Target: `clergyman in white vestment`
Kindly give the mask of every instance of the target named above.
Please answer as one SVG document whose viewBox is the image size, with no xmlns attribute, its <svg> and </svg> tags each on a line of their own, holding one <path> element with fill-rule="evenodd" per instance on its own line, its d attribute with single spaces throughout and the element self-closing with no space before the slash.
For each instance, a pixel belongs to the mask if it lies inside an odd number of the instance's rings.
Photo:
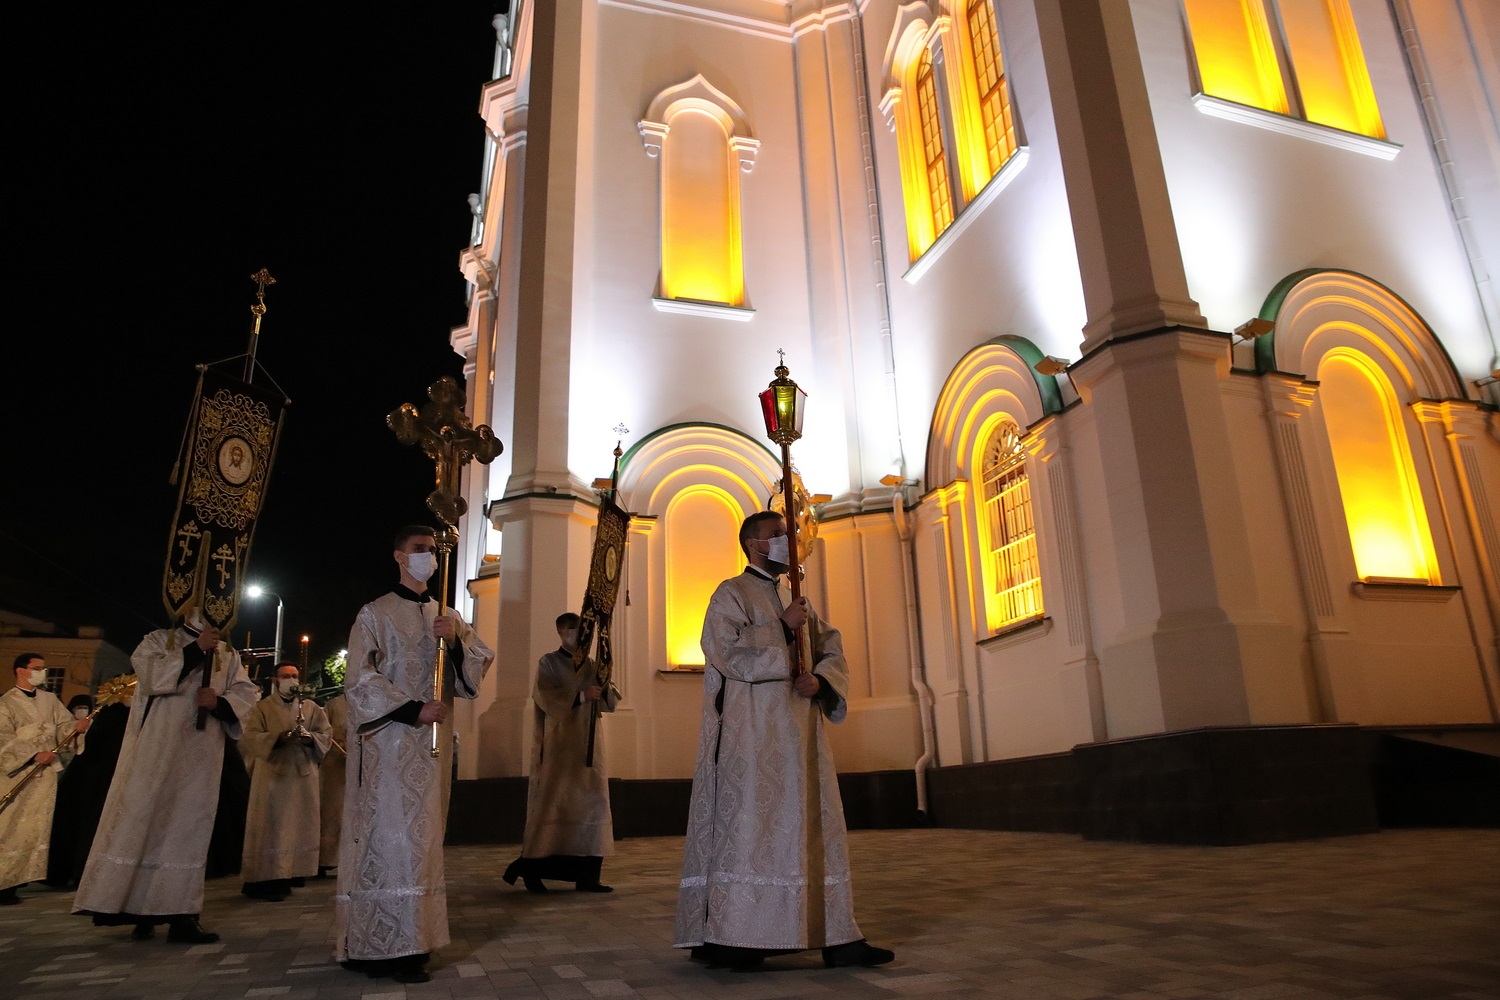
<svg viewBox="0 0 1500 1000">
<path fill-rule="evenodd" d="M 276 665 L 271 696 L 262 699 L 248 717 L 239 747 L 246 761 L 254 761 L 241 867 L 245 896 L 277 902 L 291 894 L 293 881 L 317 875 L 320 835 L 320 766 L 331 745 L 330 727 L 322 707 L 298 696 L 299 671 L 295 663 L 285 662 Z"/>
<path fill-rule="evenodd" d="M 530 892 L 546 892 L 545 880 L 573 882 L 579 891 L 612 892 L 600 879 L 603 858 L 613 854 L 612 821 L 602 725 L 595 725 L 593 765 L 587 765 L 591 720 L 596 720 L 595 711 L 614 712 L 620 696 L 616 687 L 599 685 L 595 660 L 587 659 L 575 670 L 574 660 L 580 617 L 566 612 L 554 621 L 562 647 L 540 658 L 533 690 L 534 724 L 523 853 L 504 873 L 505 882 L 513 884 L 519 876 Z"/>
<path fill-rule="evenodd" d="M 442 615 L 426 584 L 436 568 L 435 539 L 431 527 L 411 526 L 397 534 L 394 553 L 401 579 L 395 590 L 363 607 L 350 634 L 345 681 L 349 737 L 346 788 L 335 909 L 335 957 L 352 970 L 405 982 L 424 982 L 431 978 L 424 968 L 431 953 L 449 942 L 444 874 L 441 760 L 431 754 L 433 724 L 446 719 L 446 706 L 434 694 L 437 637 L 444 638 L 455 696 L 473 699 L 495 654 L 452 608 Z"/>
<path fill-rule="evenodd" d="M 73 913 L 93 915 L 96 925 L 135 924 L 137 939 L 151 938 L 154 924 L 169 923 L 169 940 L 181 943 L 211 943 L 219 936 L 202 930 L 197 920 L 202 907 L 206 861 L 216 813 L 226 740 L 242 736 L 242 723 L 259 697 L 258 687 L 244 675 L 239 658 L 193 608 L 181 626 L 147 634 L 130 658 L 138 679 L 126 735 L 100 823 L 74 900 Z M 200 707 L 209 713 L 203 730 L 195 726 Z M 208 671 L 209 686 L 202 685 L 204 671 Z"/>
<path fill-rule="evenodd" d="M 0 815 L 0 906 L 21 902 L 16 890 L 27 883 L 45 878 L 59 776 L 64 764 L 54 749 L 75 731 L 86 732 L 89 723 L 74 718 L 57 697 L 43 687 L 47 680 L 45 660 L 39 653 L 21 653 L 13 663 L 15 686 L 0 696 L 0 797 L 25 783 Z M 19 768 L 14 778 L 8 776 Z"/>
<path fill-rule="evenodd" d="M 750 566 L 739 576 L 722 583 L 712 596 L 703 625 L 702 648 L 706 657 L 703 712 L 676 918 L 675 947 L 692 948 L 694 959 L 741 968 L 757 966 L 768 956 L 820 947 L 829 966 L 879 965 L 893 960 L 893 952 L 867 944 L 855 922 L 843 811 L 834 763 L 822 726 L 842 721 L 847 711 L 848 672 L 838 631 L 818 617 L 806 600 L 784 601 L 777 582 L 792 561 L 783 517 L 768 511 L 750 515 L 741 526 L 739 540 Z M 810 672 L 795 674 L 797 630 L 807 625 Z"/>
</svg>

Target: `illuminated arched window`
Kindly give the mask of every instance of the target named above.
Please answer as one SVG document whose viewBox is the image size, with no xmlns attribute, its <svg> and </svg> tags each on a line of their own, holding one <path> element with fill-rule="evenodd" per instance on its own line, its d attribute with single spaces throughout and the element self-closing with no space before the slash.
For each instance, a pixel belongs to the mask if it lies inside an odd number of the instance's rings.
<svg viewBox="0 0 1500 1000">
<path fill-rule="evenodd" d="M 1331 351 L 1318 366 L 1318 396 L 1328 435 L 1357 572 L 1362 580 L 1439 583 L 1437 565 L 1425 512 L 1398 403 L 1386 377 L 1369 359 L 1350 350 Z"/>
<path fill-rule="evenodd" d="M 913 85 L 918 107 L 918 122 L 920 130 L 922 162 L 925 168 L 927 195 L 934 235 L 943 232 L 953 220 L 952 194 L 948 167 L 944 119 L 935 77 L 931 51 L 924 47 L 914 69 Z"/>
<path fill-rule="evenodd" d="M 992 632 L 1043 614 L 1043 604 L 1030 484 L 1018 426 L 1008 418 L 1001 420 L 986 438 L 979 464 L 981 480 L 976 499 L 981 506 L 982 543 L 984 548 L 984 574 L 987 620 Z"/>
<path fill-rule="evenodd" d="M 745 564 L 736 538 L 743 515 L 738 505 L 725 493 L 712 487 L 693 487 L 680 492 L 668 505 L 664 519 L 667 576 L 666 611 L 668 659 L 673 666 L 703 666 L 700 639 L 706 610 L 713 591 L 724 580 L 738 574 Z"/>
<path fill-rule="evenodd" d="M 740 174 L 751 170 L 758 147 L 738 106 L 700 76 L 659 93 L 639 126 L 648 155 L 660 158 L 660 278 L 657 302 L 683 301 L 739 307 L 745 304 L 741 229 Z"/>
<path fill-rule="evenodd" d="M 977 105 L 979 131 L 973 144 L 982 154 L 983 160 L 975 164 L 979 171 L 974 188 L 981 188 L 1017 150 L 1018 143 L 993 0 L 969 0 L 965 9 L 966 40 L 969 63 L 966 67 L 966 82 Z"/>
<path fill-rule="evenodd" d="M 1184 0 L 1202 94 L 1377 138 L 1384 138 L 1384 129 L 1348 0 Z"/>
</svg>

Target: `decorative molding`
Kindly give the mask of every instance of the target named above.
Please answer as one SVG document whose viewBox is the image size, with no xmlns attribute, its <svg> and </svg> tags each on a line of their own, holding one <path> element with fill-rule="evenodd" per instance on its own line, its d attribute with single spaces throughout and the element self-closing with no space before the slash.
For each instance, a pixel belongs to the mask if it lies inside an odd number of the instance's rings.
<svg viewBox="0 0 1500 1000">
<path fill-rule="evenodd" d="M 1206 115 L 1312 141 L 1388 161 L 1393 160 L 1404 147 L 1400 144 L 1347 131 L 1200 93 L 1191 98 L 1196 109 Z"/>
<path fill-rule="evenodd" d="M 1448 601 L 1462 589 L 1458 586 L 1445 586 L 1414 582 L 1384 581 L 1374 579 L 1351 583 L 1351 592 L 1356 596 L 1366 600 L 1409 602 L 1442 603 Z"/>
<path fill-rule="evenodd" d="M 793 37 L 792 24 L 718 11 L 708 10 L 699 5 L 673 2 L 669 0 L 599 0 L 600 6 L 610 6 L 654 15 L 704 23 L 739 33 L 790 43 Z"/>
<path fill-rule="evenodd" d="M 653 296 L 652 301 L 655 308 L 660 312 L 712 318 L 741 322 L 748 322 L 754 317 L 756 310 L 745 307 L 687 299 L 672 299 Z"/>
<path fill-rule="evenodd" d="M 959 213 L 950 225 L 902 276 L 903 280 L 910 284 L 916 284 L 959 237 L 1019 174 L 1029 160 L 1029 146 L 1020 146 L 989 182 Z"/>
<path fill-rule="evenodd" d="M 1047 635 L 1053 629 L 1053 617 L 1043 616 L 1007 626 L 989 637 L 977 641 L 975 645 L 987 651 L 994 651 L 1011 647 Z"/>
<path fill-rule="evenodd" d="M 656 672 L 659 676 L 691 676 L 702 677 L 705 673 L 705 666 L 697 666 L 685 665 L 665 668 L 658 668 Z"/>
</svg>

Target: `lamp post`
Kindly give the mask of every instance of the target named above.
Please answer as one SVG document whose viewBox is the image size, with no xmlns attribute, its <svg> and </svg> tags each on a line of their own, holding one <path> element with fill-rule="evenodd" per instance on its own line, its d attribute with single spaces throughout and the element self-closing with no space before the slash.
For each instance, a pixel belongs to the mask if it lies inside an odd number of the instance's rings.
<svg viewBox="0 0 1500 1000">
<path fill-rule="evenodd" d="M 277 602 L 276 621 L 274 643 L 274 658 L 276 663 L 281 662 L 281 649 L 283 630 L 283 622 L 284 604 L 279 594 L 268 591 L 259 585 L 252 585 L 247 588 L 246 593 L 250 598 L 255 599 L 265 596 L 275 597 Z"/>
<path fill-rule="evenodd" d="M 782 468 L 782 485 L 786 526 L 791 563 L 787 571 L 793 602 L 801 601 L 801 571 L 800 544 L 797 535 L 797 520 L 795 491 L 790 458 L 790 444 L 801 437 L 806 395 L 789 376 L 789 370 L 784 363 L 784 351 L 778 351 L 781 362 L 774 371 L 776 377 L 759 396 L 768 437 L 781 446 Z M 803 629 L 797 629 L 796 654 L 793 670 L 795 676 L 807 671 Z"/>
</svg>

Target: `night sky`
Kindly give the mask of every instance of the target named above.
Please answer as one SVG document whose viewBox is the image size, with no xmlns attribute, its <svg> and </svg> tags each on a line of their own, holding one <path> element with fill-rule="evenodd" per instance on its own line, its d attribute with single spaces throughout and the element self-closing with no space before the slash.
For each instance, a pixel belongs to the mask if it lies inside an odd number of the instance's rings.
<svg viewBox="0 0 1500 1000">
<path fill-rule="evenodd" d="M 493 62 L 495 0 L 366 8 L 315 4 L 250 6 L 48 5 L 46 12 L 10 17 L 10 48 L 29 56 L 13 66 L 7 221 L 10 267 L 3 367 L 12 402 L 0 438 L 0 607 L 64 625 L 98 625 L 127 653 L 147 630 L 166 624 L 159 589 L 176 489 L 168 484 L 196 381 L 194 366 L 245 352 L 258 269 L 272 272 L 258 360 L 292 400 L 248 574 L 285 599 L 286 648 L 306 631 L 315 660 L 343 646 L 357 608 L 395 583 L 390 537 L 402 523 L 432 520 L 422 502 L 432 483 L 430 461 L 395 441 L 383 417 L 402 402 L 423 402 L 428 382 L 462 370 L 447 336 L 467 315 L 457 258 L 471 236 L 467 195 L 479 187 L 484 134 L 476 108 Z M 245 602 L 232 640 L 271 644 L 275 601 Z"/>
</svg>

